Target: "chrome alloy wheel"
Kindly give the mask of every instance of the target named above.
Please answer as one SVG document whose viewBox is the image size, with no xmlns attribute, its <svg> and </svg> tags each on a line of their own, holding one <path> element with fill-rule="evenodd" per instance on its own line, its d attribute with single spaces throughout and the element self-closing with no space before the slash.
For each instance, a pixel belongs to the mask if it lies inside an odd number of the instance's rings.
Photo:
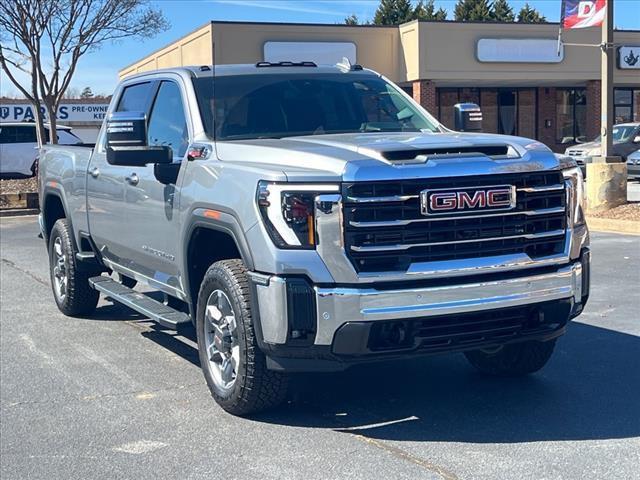
<svg viewBox="0 0 640 480">
<path fill-rule="evenodd" d="M 53 255 L 54 255 L 53 262 L 54 289 L 59 301 L 63 302 L 67 294 L 68 282 L 67 266 L 66 263 L 67 259 L 63 247 L 61 237 L 57 237 L 54 242 Z"/>
<path fill-rule="evenodd" d="M 229 297 L 221 290 L 214 290 L 209 297 L 205 309 L 204 334 L 205 346 L 211 369 L 213 380 L 219 388 L 227 390 L 233 387 L 238 373 L 240 354 L 240 348 L 238 343 L 236 318 Z"/>
</svg>

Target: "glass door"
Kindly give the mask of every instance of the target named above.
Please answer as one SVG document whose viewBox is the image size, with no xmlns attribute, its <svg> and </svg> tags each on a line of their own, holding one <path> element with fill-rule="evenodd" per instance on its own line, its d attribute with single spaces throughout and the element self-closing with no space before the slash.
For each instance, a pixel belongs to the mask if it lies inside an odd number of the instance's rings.
<svg viewBox="0 0 640 480">
<path fill-rule="evenodd" d="M 497 97 L 498 103 L 498 133 L 508 135 L 516 135 L 517 131 L 517 91 L 512 89 L 499 89 Z"/>
</svg>

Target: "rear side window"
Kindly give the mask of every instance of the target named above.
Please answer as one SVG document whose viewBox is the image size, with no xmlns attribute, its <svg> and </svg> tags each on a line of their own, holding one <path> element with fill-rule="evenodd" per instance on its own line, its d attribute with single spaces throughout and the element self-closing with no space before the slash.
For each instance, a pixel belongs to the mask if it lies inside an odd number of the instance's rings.
<svg viewBox="0 0 640 480">
<path fill-rule="evenodd" d="M 172 148 L 174 157 L 181 157 L 185 154 L 188 144 L 188 132 L 187 125 L 181 93 L 177 84 L 169 81 L 163 81 L 160 86 L 150 116 L 148 130 L 148 144 L 152 146 L 169 146 Z"/>
<path fill-rule="evenodd" d="M 58 140 L 60 143 L 67 144 L 71 144 L 82 143 L 82 140 L 71 132 L 66 130 L 58 130 Z"/>
<path fill-rule="evenodd" d="M 22 126 L 0 126 L 0 143 L 4 144 L 21 143 L 37 143 L 37 136 L 35 126 L 27 125 Z M 49 135 L 48 128 L 45 126 L 45 142 L 49 142 Z"/>
<path fill-rule="evenodd" d="M 144 112 L 146 109 L 151 91 L 151 82 L 145 82 L 125 87 L 119 101 L 116 111 L 121 112 L 131 111 L 138 112 Z"/>
<path fill-rule="evenodd" d="M 5 144 L 16 143 L 16 133 L 17 127 L 13 126 L 0 126 L 0 143 Z"/>
<path fill-rule="evenodd" d="M 36 143 L 37 141 L 36 130 L 34 126 L 21 126 L 17 128 L 16 139 L 16 143 Z"/>
</svg>

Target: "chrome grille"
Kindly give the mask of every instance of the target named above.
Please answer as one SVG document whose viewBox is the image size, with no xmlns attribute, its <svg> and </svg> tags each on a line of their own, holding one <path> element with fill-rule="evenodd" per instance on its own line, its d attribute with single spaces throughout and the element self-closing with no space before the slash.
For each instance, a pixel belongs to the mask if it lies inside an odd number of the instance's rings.
<svg viewBox="0 0 640 480">
<path fill-rule="evenodd" d="M 452 178 L 350 183 L 343 185 L 343 208 L 345 245 L 347 254 L 358 272 L 405 271 L 411 263 L 483 257 L 526 252 L 533 259 L 563 252 L 566 229 L 566 195 L 563 177 L 560 172 L 541 173 L 515 174 Z M 506 184 L 515 185 L 517 192 L 516 208 L 505 212 L 478 211 L 460 214 L 426 217 L 421 214 L 419 195 L 422 190 L 443 188 L 457 189 Z"/>
</svg>

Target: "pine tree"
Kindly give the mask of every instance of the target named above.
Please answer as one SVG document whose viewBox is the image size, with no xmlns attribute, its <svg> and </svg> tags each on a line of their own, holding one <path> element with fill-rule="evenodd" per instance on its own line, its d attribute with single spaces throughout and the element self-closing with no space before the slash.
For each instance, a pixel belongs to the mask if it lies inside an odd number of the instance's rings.
<svg viewBox="0 0 640 480">
<path fill-rule="evenodd" d="M 360 24 L 358 17 L 354 14 L 352 14 L 344 19 L 344 23 L 347 25 L 359 25 L 359 22 Z"/>
<path fill-rule="evenodd" d="M 492 21 L 492 15 L 491 6 L 488 0 L 458 0 L 458 1 L 454 8 L 454 17 L 456 21 Z"/>
<path fill-rule="evenodd" d="M 446 20 L 447 14 L 446 10 L 440 8 L 436 11 L 435 9 L 434 0 L 426 0 L 426 4 L 423 0 L 419 0 L 413 12 L 413 19 L 422 20 L 432 20 L 441 21 Z"/>
<path fill-rule="evenodd" d="M 413 20 L 413 9 L 410 0 L 380 0 L 380 4 L 377 9 L 374 16 L 373 23 L 377 25 L 396 25 Z"/>
<path fill-rule="evenodd" d="M 526 2 L 518 14 L 517 18 L 517 22 L 522 23 L 546 23 L 547 21 L 545 17 L 539 13 L 536 9 L 532 7 Z"/>
<path fill-rule="evenodd" d="M 90 87 L 86 86 L 82 91 L 79 97 L 85 99 L 94 97 L 94 95 Z"/>
<path fill-rule="evenodd" d="M 508 0 L 495 0 L 492 6 L 492 20 L 499 22 L 515 22 L 515 15 L 511 6 L 509 5 Z"/>
</svg>

